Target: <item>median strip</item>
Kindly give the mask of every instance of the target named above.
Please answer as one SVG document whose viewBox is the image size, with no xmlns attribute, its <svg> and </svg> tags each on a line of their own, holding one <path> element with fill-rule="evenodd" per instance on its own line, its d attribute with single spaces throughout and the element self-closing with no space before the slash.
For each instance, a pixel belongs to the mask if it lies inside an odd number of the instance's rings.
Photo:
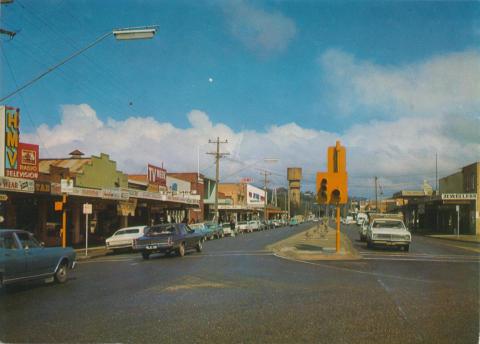
<svg viewBox="0 0 480 344">
<path fill-rule="evenodd" d="M 327 225 L 317 223 L 305 231 L 270 245 L 266 246 L 266 249 L 281 257 L 310 261 L 323 260 L 360 260 L 362 258 L 354 248 L 351 242 L 346 236 L 341 233 L 341 248 L 338 254 L 335 250 L 336 231 Z"/>
</svg>

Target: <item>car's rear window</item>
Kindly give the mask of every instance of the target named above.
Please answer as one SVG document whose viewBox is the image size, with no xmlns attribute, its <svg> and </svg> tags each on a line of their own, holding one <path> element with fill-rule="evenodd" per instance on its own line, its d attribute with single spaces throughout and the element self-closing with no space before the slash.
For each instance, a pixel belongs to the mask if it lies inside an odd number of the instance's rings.
<svg viewBox="0 0 480 344">
<path fill-rule="evenodd" d="M 148 235 L 163 234 L 171 234 L 176 233 L 176 229 L 175 226 L 171 225 L 159 225 L 161 226 L 156 226 L 150 227 L 149 232 L 148 230 Z"/>
</svg>

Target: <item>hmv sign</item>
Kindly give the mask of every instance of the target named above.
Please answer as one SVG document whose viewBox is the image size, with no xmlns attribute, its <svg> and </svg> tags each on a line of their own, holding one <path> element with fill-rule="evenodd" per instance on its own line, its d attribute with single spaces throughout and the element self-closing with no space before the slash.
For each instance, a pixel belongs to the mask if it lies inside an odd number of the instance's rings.
<svg viewBox="0 0 480 344">
<path fill-rule="evenodd" d="M 149 184 L 157 185 L 166 187 L 166 177 L 167 171 L 163 167 L 159 167 L 152 165 L 148 164 L 148 180 Z"/>
</svg>

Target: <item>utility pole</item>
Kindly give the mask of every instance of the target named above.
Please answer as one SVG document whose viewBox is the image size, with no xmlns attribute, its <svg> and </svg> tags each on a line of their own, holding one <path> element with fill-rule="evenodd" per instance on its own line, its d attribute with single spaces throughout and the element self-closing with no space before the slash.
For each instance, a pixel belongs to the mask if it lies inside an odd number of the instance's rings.
<svg viewBox="0 0 480 344">
<path fill-rule="evenodd" d="M 377 214 L 379 212 L 378 207 L 378 199 L 377 184 L 378 178 L 379 177 L 375 176 L 375 198 L 376 210 Z"/>
<path fill-rule="evenodd" d="M 267 188 L 268 180 L 268 175 L 271 175 L 271 173 L 266 170 L 263 170 L 261 174 L 265 175 L 264 176 L 264 190 L 265 194 L 264 211 L 264 221 L 267 221 L 267 212 L 268 194 Z"/>
<path fill-rule="evenodd" d="M 435 156 L 436 160 L 436 163 L 435 161 L 436 167 L 436 182 L 435 195 L 438 195 L 439 191 L 438 178 L 438 155 L 437 151 Z"/>
<path fill-rule="evenodd" d="M 228 140 L 220 141 L 219 137 L 218 136 L 216 140 L 209 140 L 209 143 L 213 143 L 216 144 L 216 152 L 211 152 L 207 153 L 207 154 L 216 156 L 215 157 L 216 165 L 216 177 L 215 175 L 216 183 L 215 201 L 214 208 L 214 221 L 220 222 L 219 221 L 218 201 L 219 185 L 219 163 L 221 158 L 227 155 L 229 155 L 229 153 L 224 153 L 220 152 L 220 144 L 224 144 L 228 143 Z"/>
</svg>

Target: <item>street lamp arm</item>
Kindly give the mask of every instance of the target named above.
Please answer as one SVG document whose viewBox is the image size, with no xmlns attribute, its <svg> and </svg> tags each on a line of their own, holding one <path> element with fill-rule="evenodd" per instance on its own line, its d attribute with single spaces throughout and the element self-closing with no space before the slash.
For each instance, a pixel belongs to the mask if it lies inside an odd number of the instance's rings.
<svg viewBox="0 0 480 344">
<path fill-rule="evenodd" d="M 151 38 L 155 33 L 159 25 L 151 25 L 153 26 L 135 27 L 133 28 L 117 29 L 113 31 L 110 31 L 102 35 L 92 42 L 85 47 L 75 52 L 58 63 L 50 67 L 42 73 L 7 95 L 2 97 L 0 100 L 0 104 L 11 97 L 30 86 L 37 81 L 41 79 L 45 76 L 59 67 L 63 65 L 77 56 L 96 45 L 102 41 L 106 38 L 113 34 L 119 39 L 140 39 Z"/>
<path fill-rule="evenodd" d="M 11 97 L 30 86 L 34 83 L 42 78 L 51 72 L 82 53 L 87 50 L 94 46 L 112 34 L 111 31 L 104 34 L 91 43 L 85 47 L 77 51 L 58 63 L 50 67 L 45 71 L 12 92 L 5 96 L 0 99 L 0 103 L 1 103 Z"/>
</svg>

